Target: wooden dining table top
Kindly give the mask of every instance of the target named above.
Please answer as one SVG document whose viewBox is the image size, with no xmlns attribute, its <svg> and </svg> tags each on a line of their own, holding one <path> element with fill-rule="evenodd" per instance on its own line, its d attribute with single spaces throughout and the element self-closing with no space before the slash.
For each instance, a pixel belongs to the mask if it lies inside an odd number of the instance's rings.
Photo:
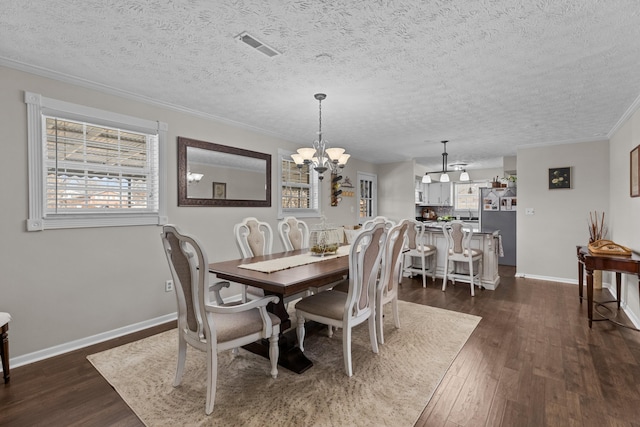
<svg viewBox="0 0 640 427">
<path fill-rule="evenodd" d="M 289 268 L 269 273 L 241 268 L 240 265 L 303 254 L 307 253 L 309 249 L 303 249 L 262 256 L 210 263 L 209 271 L 215 274 L 217 278 L 260 288 L 266 291 L 286 297 L 296 294 L 309 288 L 325 285 L 341 279 L 349 273 L 349 256 L 331 257 L 321 261 Z"/>
</svg>

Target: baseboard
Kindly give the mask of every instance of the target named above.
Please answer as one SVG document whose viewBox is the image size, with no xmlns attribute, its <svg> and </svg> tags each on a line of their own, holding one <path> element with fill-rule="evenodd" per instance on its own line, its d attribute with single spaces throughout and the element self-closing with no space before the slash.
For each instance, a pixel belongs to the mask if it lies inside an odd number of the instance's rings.
<svg viewBox="0 0 640 427">
<path fill-rule="evenodd" d="M 32 363 L 72 351 L 112 339 L 169 322 L 177 319 L 177 312 L 166 315 L 102 333 L 41 350 L 12 358 L 10 358 L 10 367 L 13 368 Z"/>
<path fill-rule="evenodd" d="M 524 273 L 516 272 L 514 277 L 548 281 L 565 283 L 576 284 L 578 283 L 577 279 L 560 278 L 556 277 L 548 276 L 533 275 Z"/>
</svg>

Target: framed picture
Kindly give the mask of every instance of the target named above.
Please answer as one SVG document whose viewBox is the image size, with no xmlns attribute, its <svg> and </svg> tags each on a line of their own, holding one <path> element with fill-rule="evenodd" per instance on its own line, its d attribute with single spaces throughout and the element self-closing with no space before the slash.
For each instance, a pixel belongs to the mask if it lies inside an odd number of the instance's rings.
<svg viewBox="0 0 640 427">
<path fill-rule="evenodd" d="M 630 197 L 640 197 L 640 145 L 637 145 L 630 153 Z"/>
<path fill-rule="evenodd" d="M 562 167 L 560 168 L 549 168 L 549 172 L 548 189 L 565 189 L 572 188 L 571 177 L 571 167 Z"/>
<path fill-rule="evenodd" d="M 213 182 L 213 199 L 226 199 L 226 183 L 223 183 Z"/>
</svg>

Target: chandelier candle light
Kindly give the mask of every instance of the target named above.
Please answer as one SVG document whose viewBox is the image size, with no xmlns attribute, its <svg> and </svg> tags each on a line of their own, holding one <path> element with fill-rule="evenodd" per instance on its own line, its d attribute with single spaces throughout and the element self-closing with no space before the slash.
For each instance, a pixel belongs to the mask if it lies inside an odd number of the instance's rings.
<svg viewBox="0 0 640 427">
<path fill-rule="evenodd" d="M 296 153 L 290 155 L 299 169 L 304 165 L 310 165 L 318 174 L 321 181 L 324 173 L 328 170 L 335 170 L 338 168 L 343 168 L 346 164 L 350 156 L 349 154 L 345 154 L 345 149 L 341 148 L 327 148 L 327 141 L 324 140 L 322 134 L 322 111 L 321 102 L 326 98 L 326 94 L 318 93 L 313 96 L 319 101 L 319 122 L 318 139 L 313 142 L 312 147 L 299 148 Z"/>
</svg>

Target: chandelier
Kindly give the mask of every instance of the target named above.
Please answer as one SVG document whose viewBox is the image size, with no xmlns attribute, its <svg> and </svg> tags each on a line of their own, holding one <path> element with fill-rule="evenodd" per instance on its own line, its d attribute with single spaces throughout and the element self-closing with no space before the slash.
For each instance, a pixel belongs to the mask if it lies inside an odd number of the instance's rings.
<svg viewBox="0 0 640 427">
<path fill-rule="evenodd" d="M 432 181 L 429 175 L 431 173 L 441 173 L 439 182 L 450 182 L 450 178 L 447 169 L 447 160 L 448 154 L 446 151 L 446 144 L 450 141 L 445 140 L 440 142 L 444 144 L 444 151 L 442 154 L 442 170 L 430 172 L 426 172 L 422 179 L 422 183 L 431 183 Z M 469 174 L 464 169 L 460 176 L 460 181 L 469 181 L 470 179 Z"/>
<path fill-rule="evenodd" d="M 326 94 L 319 93 L 314 95 L 315 99 L 319 101 L 319 122 L 318 139 L 313 142 L 312 147 L 299 148 L 296 153 L 290 155 L 298 168 L 302 168 L 303 165 L 310 165 L 318 174 L 321 181 L 324 173 L 328 170 L 334 171 L 345 166 L 350 156 L 349 154 L 345 154 L 345 149 L 341 148 L 327 148 L 327 141 L 323 139 L 322 132 L 322 111 L 321 102 L 326 98 Z"/>
</svg>

